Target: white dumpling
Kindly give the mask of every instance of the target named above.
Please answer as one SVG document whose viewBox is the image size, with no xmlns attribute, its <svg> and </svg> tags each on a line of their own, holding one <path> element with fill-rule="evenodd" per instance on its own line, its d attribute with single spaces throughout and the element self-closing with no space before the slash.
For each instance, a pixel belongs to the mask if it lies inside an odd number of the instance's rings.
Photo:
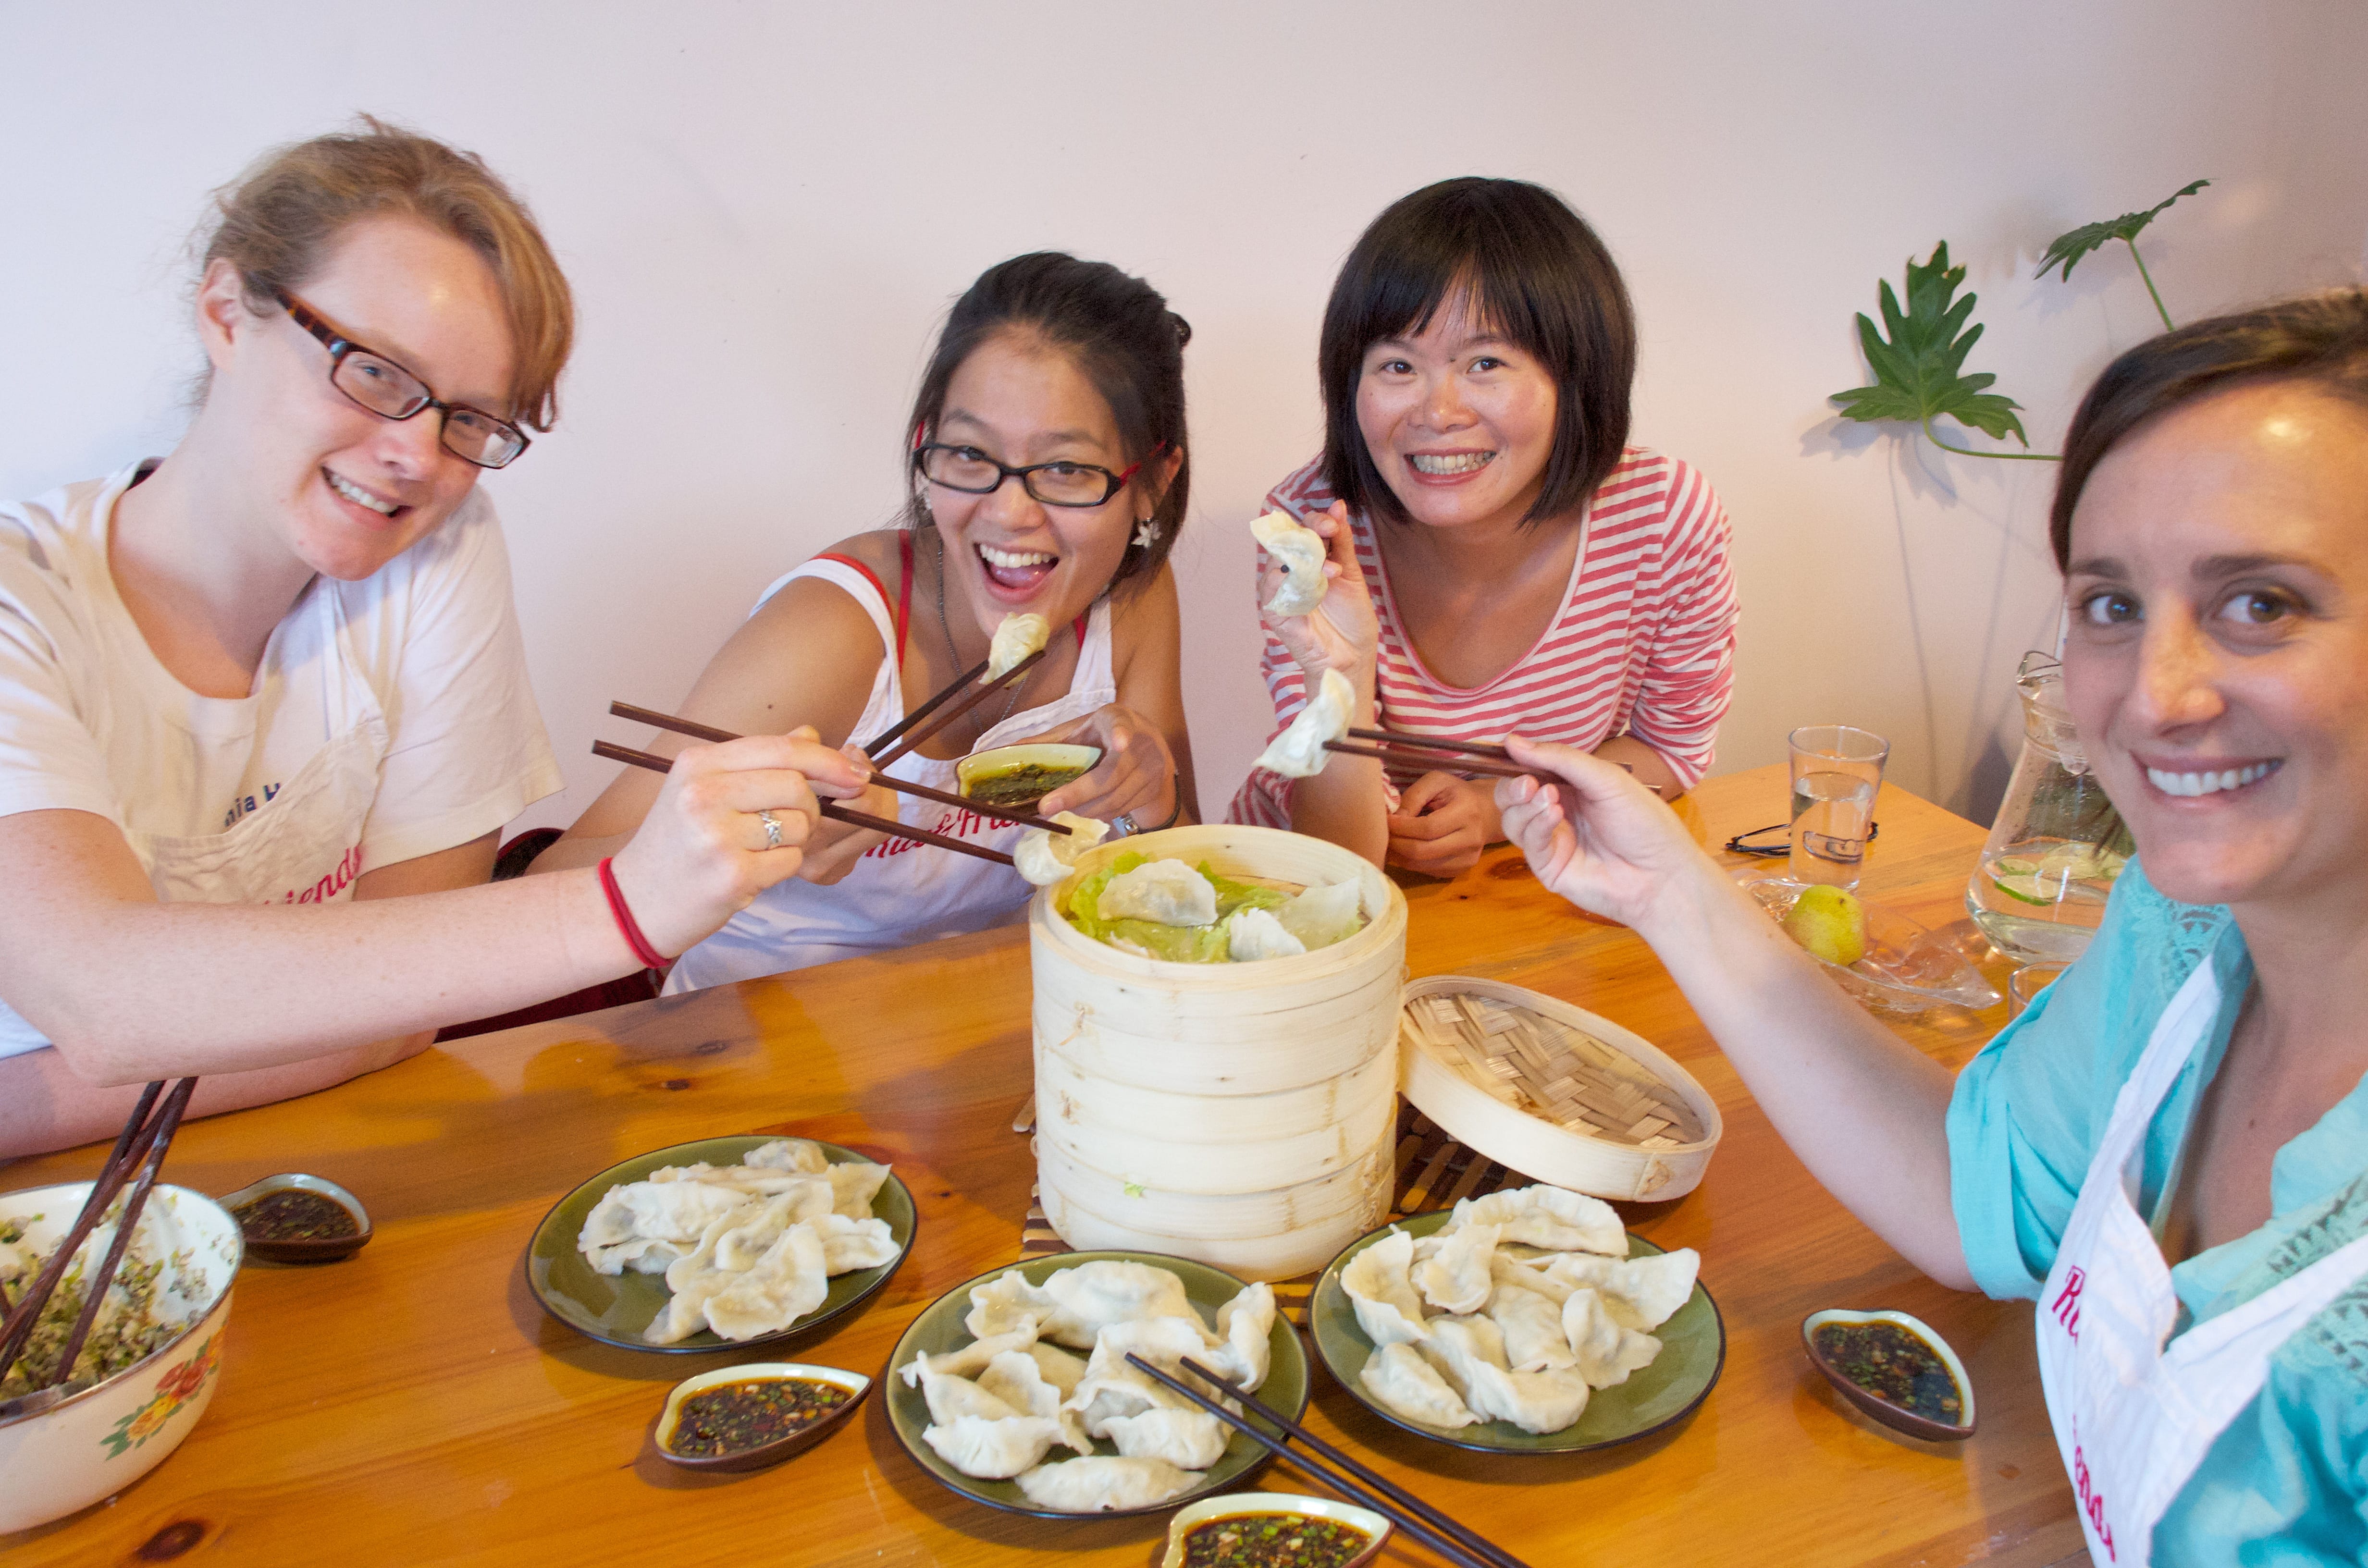
<svg viewBox="0 0 2368 1568">
<path fill-rule="evenodd" d="M 1497 1325 L 1503 1336 L 1506 1357 L 1510 1369 L 1517 1371 L 1541 1371 L 1565 1369 L 1579 1363 L 1565 1330 L 1564 1310 L 1544 1294 L 1499 1283 L 1486 1306 L 1486 1315 Z"/>
<path fill-rule="evenodd" d="M 716 1267 L 714 1256 L 716 1240 L 734 1223 L 734 1214 L 728 1213 L 708 1225 L 697 1246 L 667 1267 L 665 1277 L 670 1295 L 666 1306 L 643 1331 L 643 1339 L 652 1344 L 674 1344 L 706 1327 L 705 1310 L 708 1300 L 740 1279 L 740 1272 Z"/>
<path fill-rule="evenodd" d="M 1040 1341 L 1027 1346 L 1027 1352 L 1037 1363 L 1040 1373 L 1046 1381 L 1056 1388 L 1064 1401 L 1072 1394 L 1086 1374 L 1087 1362 L 1084 1358 L 1052 1345 Z"/>
<path fill-rule="evenodd" d="M 1617 1212 L 1600 1199 L 1542 1184 L 1460 1200 L 1448 1228 L 1451 1232 L 1483 1223 L 1498 1227 L 1498 1240 L 1557 1251 L 1579 1250 L 1623 1258 L 1628 1251 L 1627 1236 Z"/>
<path fill-rule="evenodd" d="M 623 1244 L 638 1239 L 657 1239 L 677 1244 L 685 1252 L 694 1245 L 711 1224 L 756 1201 L 750 1194 L 702 1182 L 665 1182 L 644 1181 L 612 1187 L 593 1210 L 579 1233 L 578 1247 L 591 1257 L 601 1245 Z"/>
<path fill-rule="evenodd" d="M 1181 859 L 1168 858 L 1156 859 L 1110 879 L 1099 895 L 1097 906 L 1101 920 L 1133 918 L 1176 926 L 1207 926 L 1216 920 L 1216 891 L 1208 878 Z"/>
<path fill-rule="evenodd" d="M 1660 1351 L 1662 1342 L 1650 1335 L 1622 1326 L 1611 1313 L 1601 1294 L 1590 1287 L 1577 1289 L 1561 1307 L 1559 1324 L 1580 1376 L 1593 1388 L 1612 1387 L 1625 1381 L 1632 1372 L 1648 1367 Z"/>
<path fill-rule="evenodd" d="M 1110 829 L 1107 823 L 1064 810 L 1049 819 L 1072 829 L 1067 835 L 1055 835 L 1039 827 L 1024 833 L 1014 854 L 1014 865 L 1025 881 L 1039 887 L 1058 884 L 1070 875 L 1079 856 L 1104 840 Z"/>
<path fill-rule="evenodd" d="M 1101 1259 L 1056 1271 L 1045 1278 L 1042 1290 L 1059 1309 L 1039 1325 L 1040 1336 L 1081 1348 L 1097 1348 L 1100 1330 L 1112 1324 L 1162 1317 L 1188 1318 L 1198 1330 L 1201 1322 L 1180 1278 L 1163 1267 L 1123 1260 Z"/>
<path fill-rule="evenodd" d="M 1349 726 L 1356 704 L 1356 693 L 1344 676 L 1327 667 L 1315 695 L 1280 734 L 1270 742 L 1251 767 L 1291 778 L 1311 777 L 1322 771 L 1330 754 L 1325 750 L 1326 743 L 1341 739 Z"/>
<path fill-rule="evenodd" d="M 1044 616 L 1030 611 L 1005 616 L 992 635 L 987 666 L 983 679 L 995 680 L 1045 646 L 1050 635 L 1050 623 Z"/>
<path fill-rule="evenodd" d="M 928 1375 L 937 1373 L 968 1378 L 975 1376 L 998 1354 L 1010 1350 L 1026 1350 L 1035 1338 L 1033 1327 L 974 1340 L 972 1344 L 939 1355 L 919 1355 L 898 1370 L 908 1387 L 920 1386 Z"/>
<path fill-rule="evenodd" d="M 776 1244 L 783 1233 L 801 1219 L 800 1194 L 790 1194 L 757 1201 L 734 1212 L 715 1233 L 712 1244 L 712 1267 L 735 1273 L 747 1271 Z M 827 1211 L 827 1193 L 824 1211 Z"/>
<path fill-rule="evenodd" d="M 1476 1413 L 1482 1413 L 1474 1390 L 1474 1370 L 1483 1367 L 1508 1372 L 1500 1329 L 1485 1316 L 1449 1316 L 1429 1320 L 1428 1337 L 1417 1347 L 1420 1355 L 1441 1374 L 1452 1389 Z"/>
<path fill-rule="evenodd" d="M 1623 1327 L 1643 1332 L 1656 1328 L 1686 1303 L 1693 1291 L 1701 1257 L 1693 1248 L 1680 1248 L 1663 1254 L 1617 1259 L 1573 1253 L 1552 1258 L 1535 1271 L 1563 1288 L 1594 1288 L 1601 1292 L 1611 1317 Z"/>
<path fill-rule="evenodd" d="M 1575 1368 L 1536 1372 L 1508 1372 L 1490 1365 L 1474 1369 L 1473 1389 L 1467 1396 L 1467 1404 L 1485 1418 L 1507 1421 L 1534 1434 L 1543 1435 L 1564 1430 L 1580 1419 L 1590 1395 L 1590 1386 Z"/>
<path fill-rule="evenodd" d="M 1486 1303 L 1492 1283 L 1490 1260 L 1499 1239 L 1498 1227 L 1486 1224 L 1465 1225 L 1448 1233 L 1435 1254 L 1416 1263 L 1409 1278 L 1425 1301 L 1449 1314 L 1466 1314 L 1477 1312 Z"/>
<path fill-rule="evenodd" d="M 747 1152 L 741 1158 L 741 1165 L 814 1175 L 823 1174 L 829 1163 L 821 1146 L 812 1141 L 801 1139 L 777 1139 Z"/>
<path fill-rule="evenodd" d="M 1283 927 L 1270 911 L 1255 907 L 1237 910 L 1226 921 L 1227 956 L 1232 962 L 1252 961 L 1302 955 L 1307 950 L 1304 944 Z"/>
<path fill-rule="evenodd" d="M 704 1301 L 704 1313 L 708 1325 L 725 1339 L 741 1340 L 785 1329 L 824 1303 L 828 1288 L 823 1244 L 814 1226 L 803 1222 L 790 1226 L 760 1258 Z"/>
<path fill-rule="evenodd" d="M 1318 607 L 1328 588 L 1324 572 L 1326 551 L 1323 536 L 1301 525 L 1286 514 L 1276 510 L 1255 518 L 1250 526 L 1258 543 L 1284 568 L 1285 577 L 1263 608 L 1268 614 L 1282 617 L 1303 616 Z"/>
<path fill-rule="evenodd" d="M 1185 1358 L 1199 1359 L 1208 1356 L 1210 1336 L 1196 1318 L 1157 1317 L 1110 1325 L 1100 1332 L 1085 1374 L 1064 1405 L 1081 1414 L 1086 1429 L 1095 1437 L 1107 1437 L 1106 1424 L 1110 1417 L 1134 1415 L 1151 1407 L 1199 1408 L 1192 1401 L 1158 1381 L 1126 1359 L 1132 1354 L 1188 1383 L 1214 1393 L 1207 1383 L 1181 1369 Z"/>
<path fill-rule="evenodd" d="M 835 1212 L 852 1219 L 864 1220 L 871 1218 L 871 1202 L 886 1181 L 890 1169 L 887 1165 L 866 1162 L 850 1162 L 829 1165 L 827 1174 L 834 1195 L 832 1207 Z"/>
<path fill-rule="evenodd" d="M 1262 1385 L 1269 1369 L 1270 1336 L 1277 1308 L 1271 1285 L 1262 1281 L 1250 1284 L 1218 1309 L 1217 1343 L 1200 1360 L 1244 1392 L 1254 1393 Z"/>
<path fill-rule="evenodd" d="M 1350 878 L 1338 882 L 1307 888 L 1275 912 L 1275 920 L 1310 952 L 1333 944 L 1355 933 L 1363 924 L 1360 883 Z"/>
<path fill-rule="evenodd" d="M 1014 1267 L 970 1291 L 971 1309 L 964 1321 L 969 1332 L 981 1338 L 1026 1329 L 1032 1337 L 1039 1325 L 1056 1316 L 1061 1305 L 1043 1289 L 1030 1282 L 1020 1269 Z"/>
<path fill-rule="evenodd" d="M 826 1275 L 835 1276 L 859 1269 L 880 1267 L 894 1261 L 899 1250 L 886 1221 L 876 1218 L 852 1220 L 836 1213 L 826 1213 L 806 1221 L 815 1230 L 824 1246 Z"/>
<path fill-rule="evenodd" d="M 947 1426 L 967 1415 L 973 1415 L 984 1421 L 1002 1421 L 1015 1415 L 1043 1415 L 1049 1421 L 1052 1413 L 1024 1410 L 981 1383 L 957 1374 L 926 1367 L 921 1369 L 921 1396 L 929 1405 L 929 1419 Z M 979 1376 L 986 1376 L 985 1368 L 980 1368 Z"/>
<path fill-rule="evenodd" d="M 1003 1351 L 993 1358 L 976 1378 L 976 1388 L 1010 1406 L 1017 1414 L 1057 1420 L 1062 1429 L 1060 1441 L 1080 1453 L 1091 1452 L 1091 1442 L 1075 1413 L 1062 1409 L 1066 1392 L 1048 1380 L 1035 1358 L 1025 1351 Z"/>
<path fill-rule="evenodd" d="M 1411 1343 L 1426 1337 L 1425 1312 L 1408 1277 L 1415 1240 L 1406 1233 L 1394 1227 L 1388 1235 L 1360 1251 L 1342 1270 L 1339 1283 L 1349 1297 L 1360 1326 L 1377 1346 Z"/>
<path fill-rule="evenodd" d="M 1201 1476 L 1158 1459 L 1093 1456 L 1036 1466 L 1020 1473 L 1017 1479 L 1022 1493 L 1037 1506 L 1068 1512 L 1086 1513 L 1152 1506 L 1177 1495 L 1200 1482 Z"/>
<path fill-rule="evenodd" d="M 1187 1471 L 1204 1471 L 1221 1458 L 1230 1439 L 1231 1430 L 1212 1414 L 1202 1410 L 1161 1407 L 1145 1410 L 1134 1415 L 1110 1418 L 1103 1425 L 1122 1456 L 1159 1459 Z"/>
<path fill-rule="evenodd" d="M 1409 1343 L 1398 1342 L 1382 1346 L 1367 1361 L 1359 1376 L 1361 1386 L 1386 1408 L 1408 1420 L 1452 1429 L 1474 1424 L 1478 1419 L 1442 1377 Z"/>
<path fill-rule="evenodd" d="M 972 1415 L 928 1426 L 923 1432 L 924 1440 L 948 1462 L 964 1473 L 981 1479 L 999 1480 L 1012 1478 L 1040 1464 L 1047 1451 L 1061 1438 L 1060 1423 L 1049 1417 L 1016 1416 L 988 1418 Z"/>
</svg>

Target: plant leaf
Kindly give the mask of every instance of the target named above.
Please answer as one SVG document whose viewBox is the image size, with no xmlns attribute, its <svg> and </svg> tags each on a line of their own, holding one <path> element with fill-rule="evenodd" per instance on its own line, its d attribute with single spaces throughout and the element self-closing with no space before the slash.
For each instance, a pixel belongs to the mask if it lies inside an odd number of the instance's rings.
<svg viewBox="0 0 2368 1568">
<path fill-rule="evenodd" d="M 1951 267 L 1945 240 L 1922 265 L 1910 259 L 1907 267 L 1907 307 L 1904 312 L 1887 279 L 1879 284 L 1879 305 L 1888 339 L 1862 312 L 1856 316 L 1862 349 L 1875 378 L 1873 384 L 1831 394 L 1846 417 L 1864 421 L 1904 420 L 1921 425 L 1943 415 L 2000 440 L 2010 436 L 2027 447 L 2029 442 L 2016 414 L 2021 405 L 2006 396 L 1985 391 L 1997 380 L 1991 373 L 1961 374 L 1963 362 L 1985 328 L 1969 323 L 1978 296 L 1952 300 L 1966 273 L 1964 266 Z"/>
<path fill-rule="evenodd" d="M 2066 232 L 2051 242 L 2034 278 L 2044 277 L 2050 269 L 2060 266 L 2062 278 L 2066 281 L 2078 258 L 2115 239 L 2131 243 L 2154 219 L 2177 201 L 2210 185 L 2209 179 L 2196 179 L 2152 208 L 2139 212 L 2129 212 L 2111 221 L 2089 223 Z"/>
</svg>

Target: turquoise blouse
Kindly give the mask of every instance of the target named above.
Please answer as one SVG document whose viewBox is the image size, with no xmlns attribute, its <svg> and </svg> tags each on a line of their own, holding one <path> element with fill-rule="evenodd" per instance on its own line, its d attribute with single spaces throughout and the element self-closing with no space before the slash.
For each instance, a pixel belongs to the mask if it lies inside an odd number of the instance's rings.
<svg viewBox="0 0 2368 1568">
<path fill-rule="evenodd" d="M 2252 971 L 2242 936 L 2226 908 L 2177 904 L 2153 889 L 2134 860 L 2118 881 L 2100 931 L 2084 956 L 1981 1052 L 1958 1078 L 1948 1117 L 1953 1209 L 1973 1277 L 1991 1297 L 2037 1298 L 2121 1085 L 2135 1067 L 2162 1011 L 2198 962 L 2213 962 L 2223 992 L 2222 1011 L 2149 1127 L 2145 1144 L 2140 1210 L 2160 1227 L 2198 1098 L 2219 1065 Z M 2264 1389 L 2220 1436 L 2157 1528 L 2154 1562 L 2254 1567 L 2368 1562 L 2368 1281 L 2360 1281 L 2276 1350 Z M 2272 1166 L 2272 1218 L 2258 1231 L 2190 1257 L 2170 1271 L 2182 1307 L 2179 1332 L 2246 1301 L 2368 1230 L 2368 1079 L 2313 1126 L 2280 1149 Z"/>
</svg>

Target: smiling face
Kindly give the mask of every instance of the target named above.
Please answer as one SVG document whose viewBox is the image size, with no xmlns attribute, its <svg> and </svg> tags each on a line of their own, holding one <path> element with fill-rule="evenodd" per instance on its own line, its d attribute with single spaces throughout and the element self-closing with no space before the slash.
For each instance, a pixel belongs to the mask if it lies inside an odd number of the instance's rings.
<svg viewBox="0 0 2368 1568">
<path fill-rule="evenodd" d="M 214 370 L 203 418 L 234 440 L 233 482 L 245 491 L 241 512 L 313 571 L 341 581 L 364 579 L 445 521 L 467 496 L 481 471 L 440 445 L 438 412 L 430 408 L 404 421 L 388 420 L 356 404 L 331 384 L 327 348 L 281 311 L 256 315 L 244 304 L 235 272 L 217 262 L 199 289 L 200 330 Z M 350 223 L 297 292 L 334 330 L 412 370 L 442 401 L 507 411 L 513 363 L 507 319 L 494 273 L 472 247 L 411 219 L 380 216 Z"/>
<path fill-rule="evenodd" d="M 1126 551 L 1138 518 L 1151 515 L 1156 499 L 1145 481 L 1164 466 L 1156 460 L 1103 505 L 1088 507 L 1048 506 L 1032 498 L 1017 478 L 1008 478 L 991 494 L 976 494 L 923 482 L 922 494 L 945 541 L 948 576 L 972 608 L 980 628 L 990 634 L 1007 615 L 1032 610 L 1058 629 L 1084 612 L 1110 584 Z M 1002 333 L 983 343 L 955 369 L 929 439 L 970 448 L 1011 468 L 1068 460 L 1121 473 L 1132 465 L 1106 401 L 1067 355 L 1026 334 Z"/>
<path fill-rule="evenodd" d="M 1406 515 L 1417 523 L 1439 528 L 1517 524 L 1537 499 L 1553 447 L 1558 398 L 1555 381 L 1541 361 L 1475 318 L 1465 290 L 1452 290 L 1421 333 L 1382 339 L 1365 350 L 1355 394 L 1357 422 L 1368 452 Z"/>
<path fill-rule="evenodd" d="M 2115 448 L 2095 470 L 2073 515 L 2066 587 L 2072 622 L 2065 660 L 2066 697 L 2102 782 L 2132 829 L 2151 882 L 2174 900 L 2208 904 L 2307 895 L 2358 876 L 2368 841 L 2368 414 L 2299 383 L 2240 387 L 2170 411 Z"/>
</svg>

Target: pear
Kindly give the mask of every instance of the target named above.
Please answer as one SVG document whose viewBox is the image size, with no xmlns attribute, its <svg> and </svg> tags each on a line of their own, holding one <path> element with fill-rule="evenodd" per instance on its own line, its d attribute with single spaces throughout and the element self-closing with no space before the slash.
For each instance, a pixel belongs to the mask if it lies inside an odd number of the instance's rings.
<svg viewBox="0 0 2368 1568">
<path fill-rule="evenodd" d="M 1866 949 L 1864 906 L 1843 888 L 1816 883 L 1804 890 L 1782 923 L 1785 930 L 1807 951 L 1828 963 L 1846 968 L 1862 958 Z"/>
</svg>

